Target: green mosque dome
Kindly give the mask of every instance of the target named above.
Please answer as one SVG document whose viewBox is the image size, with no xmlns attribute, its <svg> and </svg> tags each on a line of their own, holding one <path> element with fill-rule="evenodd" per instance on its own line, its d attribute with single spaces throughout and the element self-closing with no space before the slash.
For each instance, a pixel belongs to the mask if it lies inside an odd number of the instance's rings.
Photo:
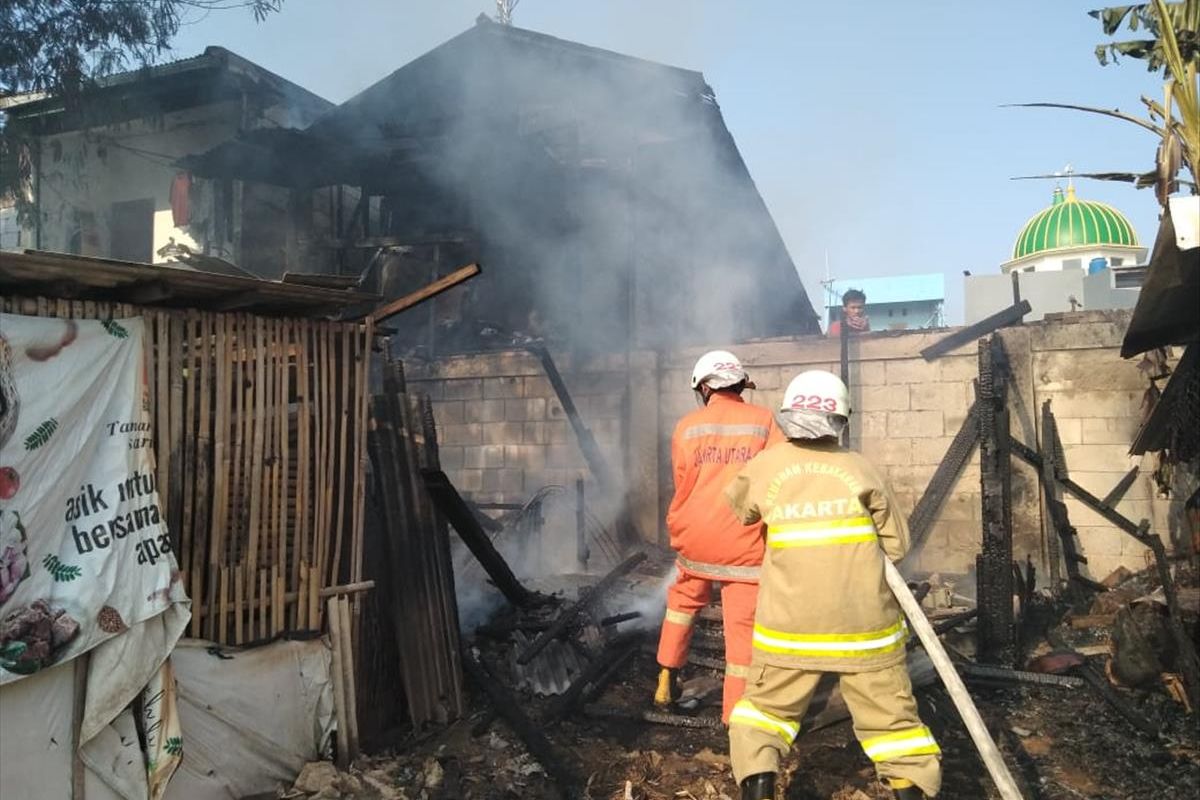
<svg viewBox="0 0 1200 800">
<path fill-rule="evenodd" d="M 1032 217 L 1021 230 L 1014 245 L 1012 260 L 1018 260 L 1041 252 L 1100 245 L 1111 245 L 1137 247 L 1139 243 L 1133 227 L 1121 213 L 1107 204 L 1077 199 L 1073 187 L 1069 187 L 1066 196 L 1060 188 L 1055 189 L 1051 206 Z"/>
</svg>

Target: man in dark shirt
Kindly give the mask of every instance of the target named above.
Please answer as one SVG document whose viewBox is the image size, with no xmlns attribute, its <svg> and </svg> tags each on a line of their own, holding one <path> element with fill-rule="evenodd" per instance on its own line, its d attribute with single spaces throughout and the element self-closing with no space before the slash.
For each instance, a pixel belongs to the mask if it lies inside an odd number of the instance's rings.
<svg viewBox="0 0 1200 800">
<path fill-rule="evenodd" d="M 862 291 L 857 289 L 850 289 L 842 296 L 842 319 L 833 321 L 829 327 L 827 335 L 834 338 L 839 337 L 841 333 L 841 326 L 844 322 L 847 327 L 847 332 L 852 335 L 870 331 L 869 320 L 865 313 L 866 297 Z"/>
</svg>

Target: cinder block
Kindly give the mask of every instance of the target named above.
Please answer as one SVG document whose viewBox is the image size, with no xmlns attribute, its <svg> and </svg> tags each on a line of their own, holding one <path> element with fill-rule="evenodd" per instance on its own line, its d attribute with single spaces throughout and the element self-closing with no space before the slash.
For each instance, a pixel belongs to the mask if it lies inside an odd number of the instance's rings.
<svg viewBox="0 0 1200 800">
<path fill-rule="evenodd" d="M 956 520 L 960 521 L 980 519 L 980 499 L 978 494 L 962 492 L 955 492 L 946 498 L 939 512 L 938 520 Z"/>
<path fill-rule="evenodd" d="M 935 529 L 943 532 L 946 536 L 947 547 L 949 551 L 958 553 L 975 554 L 980 552 L 982 539 L 982 523 L 977 520 L 951 520 L 947 519 L 938 521 L 935 525 Z"/>
<path fill-rule="evenodd" d="M 464 379 L 462 380 L 448 380 L 443 383 L 443 398 L 447 400 L 470 400 L 483 398 L 482 380 L 478 379 Z"/>
<path fill-rule="evenodd" d="M 439 462 L 442 469 L 448 472 L 461 469 L 465 466 L 465 454 L 466 448 L 459 446 L 447 446 L 439 445 L 438 450 Z"/>
<path fill-rule="evenodd" d="M 546 445 L 550 443 L 547 433 L 547 423 L 543 422 L 523 422 L 522 443 L 530 445 Z"/>
<path fill-rule="evenodd" d="M 480 447 L 482 466 L 486 469 L 497 469 L 506 466 L 505 455 L 506 445 L 491 444 Z"/>
<path fill-rule="evenodd" d="M 885 361 L 859 361 L 850 363 L 849 368 L 850 381 L 851 387 L 862 386 L 877 386 L 886 385 L 887 379 Z"/>
<path fill-rule="evenodd" d="M 922 358 L 908 359 L 886 361 L 886 378 L 887 384 L 893 386 L 901 384 L 917 384 L 935 381 L 939 380 L 940 370 L 939 365 L 935 362 L 927 362 Z"/>
<path fill-rule="evenodd" d="M 452 424 L 438 427 L 438 438 L 439 444 L 450 445 L 474 445 L 481 442 L 481 426 L 475 422 L 465 424 Z"/>
<path fill-rule="evenodd" d="M 523 472 L 518 469 L 503 468 L 485 470 L 483 474 L 483 491 L 498 492 L 506 494 L 519 494 L 523 492 L 524 486 L 524 479 Z"/>
<path fill-rule="evenodd" d="M 482 383 L 483 397 L 489 399 L 497 399 L 518 398 L 524 396 L 524 386 L 522 378 L 513 376 L 505 376 L 494 378 L 485 378 Z"/>
<path fill-rule="evenodd" d="M 939 368 L 938 380 L 970 386 L 978 376 L 978 360 L 974 357 L 943 357 L 936 360 Z"/>
<path fill-rule="evenodd" d="M 892 412 L 888 414 L 888 437 L 909 437 L 918 438 L 939 437 L 943 436 L 943 419 L 941 411 L 909 411 L 905 412 Z"/>
<path fill-rule="evenodd" d="M 407 384 L 410 392 L 428 396 L 431 400 L 436 401 L 443 399 L 443 381 L 434 379 L 423 379 L 419 380 L 409 377 Z"/>
<path fill-rule="evenodd" d="M 546 447 L 534 445 L 505 445 L 504 450 L 505 467 L 516 467 L 526 471 L 540 471 L 546 467 Z"/>
<path fill-rule="evenodd" d="M 482 430 L 482 444 L 521 444 L 523 433 L 523 424 L 519 422 L 498 422 L 496 423 L 484 423 L 480 426 Z"/>
<path fill-rule="evenodd" d="M 862 437 L 859 441 L 859 450 L 870 463 L 881 466 L 906 465 L 912 465 L 912 440 L 907 438 L 886 437 L 882 438 L 872 438 Z"/>
<path fill-rule="evenodd" d="M 888 481 L 893 491 L 897 493 L 907 493 L 918 494 L 923 493 L 935 470 L 934 466 L 914 466 L 910 465 L 890 465 L 886 467 Z M 872 455 L 864 453 L 870 460 Z"/>
<path fill-rule="evenodd" d="M 1055 420 L 1060 442 L 1064 445 L 1070 445 L 1079 444 L 1083 442 L 1082 430 L 1084 421 L 1077 418 L 1059 417 L 1056 415 Z"/>
<path fill-rule="evenodd" d="M 544 424 L 548 444 L 562 444 L 569 443 L 574 441 L 574 434 L 569 422 L 565 420 L 547 421 Z"/>
<path fill-rule="evenodd" d="M 528 397 L 553 397 L 555 393 L 552 386 L 547 378 L 543 376 L 535 376 L 523 378 L 523 396 Z M 569 388 L 572 393 L 581 393 L 576 388 L 574 376 L 570 378 L 564 378 Z"/>
<path fill-rule="evenodd" d="M 916 465 L 939 464 L 944 457 L 953 439 L 952 437 L 940 437 L 936 438 L 930 438 L 914 439 L 912 445 L 912 463 Z"/>
<path fill-rule="evenodd" d="M 1038 393 L 1039 412 L 1043 400 L 1048 399 L 1052 400 L 1051 407 L 1056 416 L 1083 418 L 1109 417 L 1124 418 L 1136 415 L 1141 403 L 1142 391 L 1086 391 L 1082 392 L 1072 392 Z"/>
<path fill-rule="evenodd" d="M 467 420 L 464 419 L 465 406 L 463 401 L 442 401 L 433 403 L 433 410 L 435 422 L 439 427 L 451 424 L 460 424 Z"/>
<path fill-rule="evenodd" d="M 1075 526 L 1081 554 L 1089 559 L 1089 567 L 1095 566 L 1092 562 L 1092 556 L 1106 556 L 1118 558 L 1122 555 L 1122 541 L 1127 535 L 1111 526 L 1097 526 L 1081 525 L 1075 522 L 1076 517 L 1072 516 L 1072 522 Z M 1102 574 L 1097 570 L 1093 570 L 1093 574 L 1101 578 L 1105 577 L 1106 573 Z"/>
<path fill-rule="evenodd" d="M 504 413 L 505 401 L 500 399 L 483 399 L 465 403 L 464 414 L 466 422 L 498 422 L 504 420 Z"/>
<path fill-rule="evenodd" d="M 541 420 L 545 418 L 547 401 L 544 397 L 505 400 L 505 419 L 511 422 L 521 422 L 529 420 Z"/>
<path fill-rule="evenodd" d="M 587 397 L 587 413 L 593 418 L 612 418 L 619 417 L 623 409 L 624 394 L 598 394 Z"/>
<path fill-rule="evenodd" d="M 569 445 L 551 445 L 546 448 L 546 466 L 550 468 L 564 468 L 575 467 L 582 461 L 577 448 Z"/>
<path fill-rule="evenodd" d="M 1124 476 L 1125 473 L 1111 472 L 1090 472 L 1079 470 L 1070 470 L 1070 478 L 1095 496 L 1102 498 L 1110 492 Z M 1146 473 L 1139 473 L 1122 497 L 1121 502 L 1136 500 L 1151 500 L 1151 476 Z M 1118 510 L 1124 512 L 1119 503 Z"/>
<path fill-rule="evenodd" d="M 1071 523 L 1077 527 L 1103 527 L 1111 530 L 1115 533 L 1122 536 L 1126 535 L 1101 516 L 1080 501 L 1069 495 L 1064 495 L 1063 500 L 1066 506 Z M 1120 512 L 1127 518 L 1135 522 L 1145 518 L 1150 518 L 1152 514 L 1152 501 L 1146 500 L 1126 500 L 1120 504 Z"/>
<path fill-rule="evenodd" d="M 865 412 L 861 414 L 852 415 L 850 423 L 851 429 L 858 438 L 871 439 L 875 438 L 880 439 L 887 437 L 887 412 Z"/>
<path fill-rule="evenodd" d="M 1131 415 L 1127 417 L 1116 418 L 1086 418 L 1081 421 L 1081 441 L 1085 444 L 1110 444 L 1123 445 L 1127 448 L 1132 442 L 1138 431 L 1138 416 Z"/>
<path fill-rule="evenodd" d="M 1123 361 L 1116 350 L 1100 349 L 1045 352 L 1034 353 L 1033 368 L 1038 390 L 1056 392 L 1084 391 L 1143 390 L 1148 386 L 1145 377 L 1137 368 L 1135 361 Z"/>
<path fill-rule="evenodd" d="M 915 384 L 909 386 L 910 398 L 910 409 L 915 410 L 935 410 L 965 414 L 969 405 L 964 385 L 947 382 L 931 382 L 933 383 Z"/>
<path fill-rule="evenodd" d="M 859 398 L 861 411 L 903 411 L 909 409 L 909 394 L 907 385 L 897 386 L 862 386 Z"/>
<path fill-rule="evenodd" d="M 552 420 L 561 419 L 566 419 L 566 413 L 557 399 L 547 401 L 545 417 Z"/>
<path fill-rule="evenodd" d="M 448 475 L 453 485 L 461 492 L 477 492 L 482 490 L 483 486 L 483 476 L 485 471 L 481 469 L 465 469 L 458 472 L 454 475 Z"/>
<path fill-rule="evenodd" d="M 1076 470 L 1094 472 L 1112 471 L 1117 472 L 1126 472 L 1134 464 L 1139 463 L 1140 459 L 1131 459 L 1128 454 L 1129 442 L 1118 444 L 1094 444 L 1064 445 L 1064 453 L 1069 472 Z"/>
<path fill-rule="evenodd" d="M 467 469 L 484 469 L 484 450 L 483 446 L 469 446 L 464 448 L 462 468 Z M 443 447 L 439 444 L 439 448 Z"/>
<path fill-rule="evenodd" d="M 782 390 L 793 375 L 782 376 L 782 368 L 763 366 L 746 367 L 751 379 L 756 385 L 759 391 Z"/>
</svg>

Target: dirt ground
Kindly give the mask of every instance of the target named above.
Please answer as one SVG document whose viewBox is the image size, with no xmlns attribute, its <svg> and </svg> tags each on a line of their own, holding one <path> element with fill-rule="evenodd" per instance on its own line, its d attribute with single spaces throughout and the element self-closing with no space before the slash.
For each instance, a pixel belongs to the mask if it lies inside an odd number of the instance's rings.
<svg viewBox="0 0 1200 800">
<path fill-rule="evenodd" d="M 675 713 L 703 727 L 679 727 L 646 721 L 658 668 L 653 655 L 654 626 L 647 625 L 645 641 L 596 695 L 555 723 L 550 716 L 560 698 L 535 696 L 527 690 L 514 693 L 521 710 L 545 737 L 575 784 L 562 791 L 503 719 L 495 718 L 489 697 L 471 685 L 471 714 L 448 726 L 408 735 L 380 753 L 360 759 L 340 782 L 321 793 L 282 793 L 279 797 L 364 800 L 739 800 L 729 765 L 727 735 L 719 723 L 721 671 L 719 613 L 702 614 L 693 642 L 693 652 L 708 658 L 708 666 L 689 665 L 683 672 L 684 684 L 709 691 L 697 708 Z M 1075 618 L 1110 620 L 1156 586 L 1149 573 L 1138 573 L 1106 592 L 1035 599 L 1024 617 L 1021 634 L 1027 659 L 1071 649 L 1110 697 L 1087 684 L 1075 686 L 985 681 L 968 675 L 968 688 L 1027 800 L 1147 800 L 1200 797 L 1200 716 L 1188 713 L 1158 680 L 1159 668 L 1141 690 L 1113 686 L 1108 679 L 1121 651 L 1113 624 L 1080 624 Z M 785 761 L 780 800 L 885 800 L 890 797 L 854 738 L 849 719 L 824 714 L 802 734 Z M 943 797 L 955 800 L 992 800 L 998 796 L 946 691 L 935 681 L 917 690 L 923 720 L 935 732 L 943 751 Z M 477 652 L 502 684 L 520 686 L 514 660 L 528 639 L 504 631 L 554 618 L 559 606 L 551 604 L 533 616 L 511 614 L 497 626 L 501 633 L 475 637 Z M 612 628 L 603 633 L 594 620 L 610 611 L 598 610 L 593 621 L 574 636 L 569 647 L 592 658 L 615 636 Z M 943 635 L 944 644 L 964 663 L 971 660 L 975 636 L 968 628 Z M 1141 731 L 1114 707 L 1124 701 L 1157 734 Z M 1180 584 L 1200 585 L 1194 573 L 1180 571 Z M 635 593 L 613 602 L 614 609 L 628 608 Z M 1155 652 L 1163 648 L 1162 640 L 1150 637 Z"/>
<path fill-rule="evenodd" d="M 738 799 L 729 767 L 724 731 L 672 727 L 631 720 L 600 720 L 575 716 L 543 731 L 581 778 L 580 787 L 561 796 L 505 723 L 496 721 L 477 737 L 471 733 L 486 711 L 482 698 L 479 712 L 423 739 L 415 738 L 386 755 L 362 759 L 355 769 L 373 777 L 363 793 L 345 796 L 365 799 L 388 796 L 380 786 L 407 800 L 535 800 L 564 796 L 581 800 Z M 1200 752 L 1195 717 L 1189 717 L 1166 694 L 1125 692 L 1143 713 L 1164 725 L 1157 739 L 1137 732 L 1090 689 L 1040 686 L 973 688 L 972 693 L 1010 763 L 1018 765 L 1026 797 L 1047 800 L 1117 800 L 1200 796 Z M 784 800 L 875 800 L 889 797 L 854 739 L 849 720 L 802 736 L 787 760 Z M 940 686 L 920 691 L 923 718 L 935 732 L 944 751 L 944 798 L 983 799 L 997 796 L 951 703 Z M 614 683 L 598 701 L 606 706 L 627 709 L 647 708 L 656 667 L 652 656 L 638 654 L 621 681 Z M 529 697 L 525 711 L 536 719 L 549 702 Z M 715 708 L 701 708 L 695 713 L 712 714 Z"/>
</svg>

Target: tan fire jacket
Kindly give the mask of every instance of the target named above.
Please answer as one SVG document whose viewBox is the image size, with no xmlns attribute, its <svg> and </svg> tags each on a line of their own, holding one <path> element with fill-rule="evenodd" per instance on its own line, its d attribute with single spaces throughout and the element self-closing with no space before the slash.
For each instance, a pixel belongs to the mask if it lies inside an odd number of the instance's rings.
<svg viewBox="0 0 1200 800">
<path fill-rule="evenodd" d="M 762 520 L 768 528 L 753 638 L 755 662 L 815 671 L 860 672 L 880 669 L 904 662 L 907 631 L 898 604 L 885 582 L 881 550 L 895 562 L 904 556 L 909 546 L 909 529 L 886 483 L 862 456 L 831 443 L 790 441 L 770 446 L 750 461 L 725 491 L 735 515 L 747 524 Z"/>
</svg>

